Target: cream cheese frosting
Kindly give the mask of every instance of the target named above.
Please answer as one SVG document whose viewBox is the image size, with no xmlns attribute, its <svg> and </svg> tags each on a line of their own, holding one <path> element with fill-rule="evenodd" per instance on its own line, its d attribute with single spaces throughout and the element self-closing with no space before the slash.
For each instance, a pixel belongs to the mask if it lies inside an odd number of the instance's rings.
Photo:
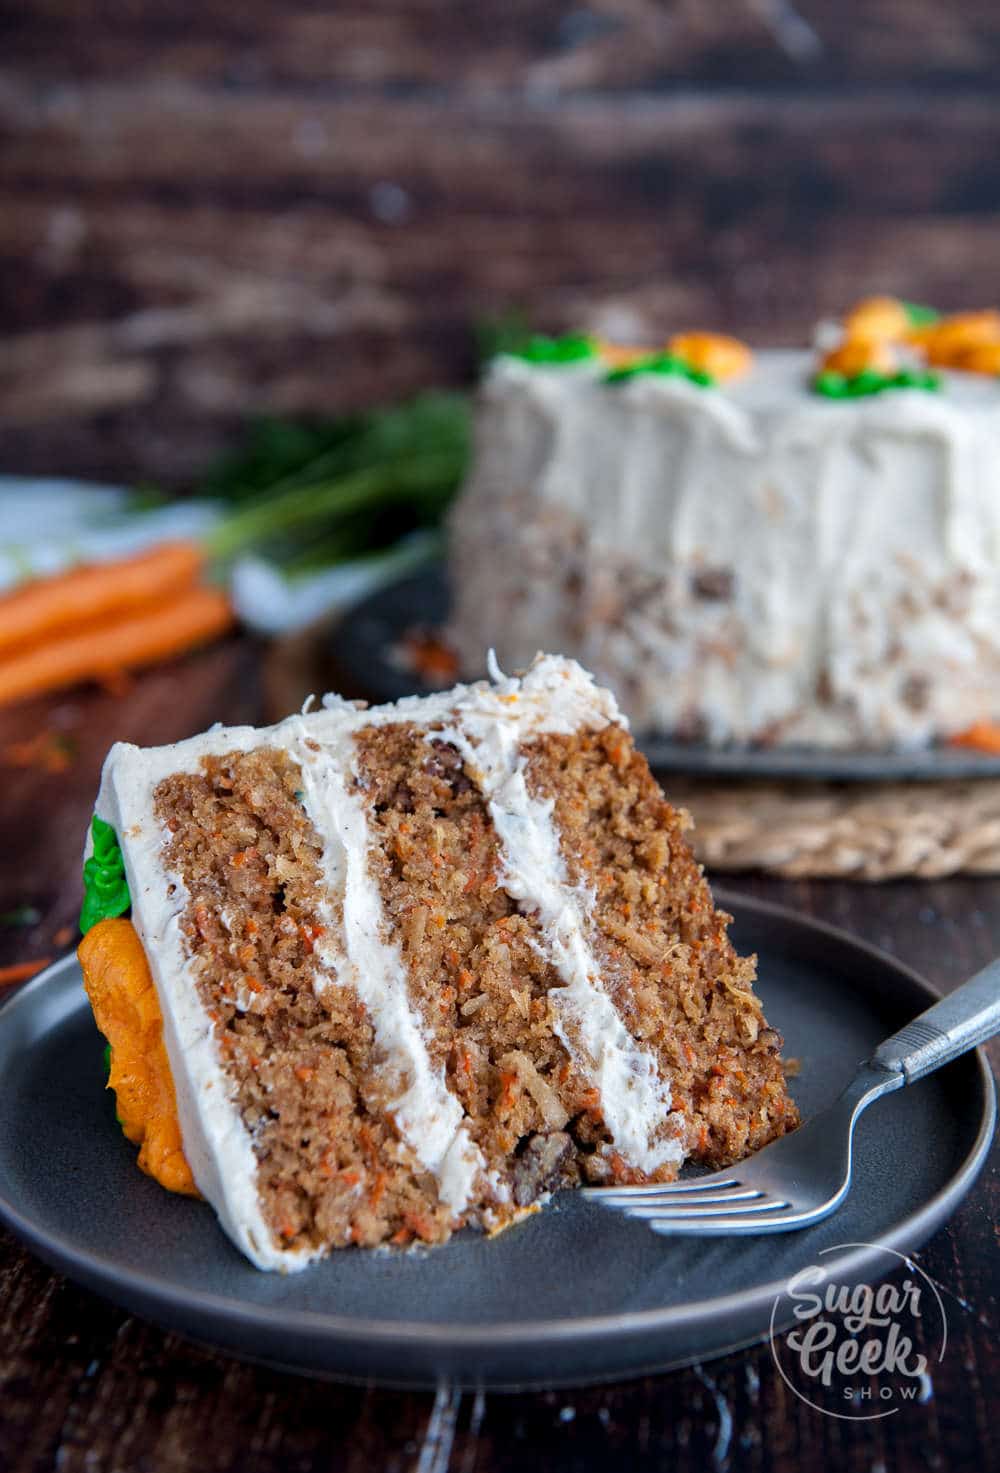
<svg viewBox="0 0 1000 1473">
<path fill-rule="evenodd" d="M 248 728 L 228 729 L 224 747 L 216 745 L 222 729 L 171 747 L 144 750 L 123 742 L 113 746 L 106 759 L 96 813 L 115 828 L 121 846 L 132 903 L 132 920 L 143 944 L 163 1016 L 163 1035 L 172 1074 L 184 1152 L 199 1192 L 212 1204 L 228 1237 L 261 1269 L 302 1269 L 317 1255 L 301 1250 L 278 1250 L 261 1211 L 257 1189 L 257 1164 L 250 1136 L 237 1109 L 221 1065 L 215 1033 L 197 989 L 180 927 L 188 896 L 180 877 L 166 872 L 161 858 L 166 838 L 154 813 L 153 795 L 158 782 L 176 771 L 196 769 L 202 757 L 219 751 L 251 749 L 257 734 Z"/>
<path fill-rule="evenodd" d="M 329 732 L 329 721 L 303 716 L 289 724 L 299 728 L 296 741 L 283 740 L 301 766 L 304 808 L 324 842 L 323 869 L 327 889 L 342 896 L 342 936 L 317 948 L 321 960 L 330 970 L 353 985 L 372 1020 L 377 1041 L 399 1090 L 391 1109 L 398 1129 L 422 1166 L 437 1177 L 440 1197 L 457 1216 L 467 1206 L 477 1174 L 486 1169 L 482 1156 L 467 1134 L 460 1104 L 447 1088 L 442 1068 L 433 1067 L 418 1015 L 408 999 L 405 964 L 398 945 L 383 938 L 385 917 L 377 886 L 368 869 L 370 840 L 364 800 L 349 790 L 346 778 L 356 777 L 351 735 L 361 713 L 354 713 L 339 730 Z M 334 935 L 326 902 L 327 938 Z M 321 739 L 307 736 L 323 724 Z M 346 972 L 340 957 L 340 945 L 346 953 Z"/>
<path fill-rule="evenodd" d="M 623 719 L 613 699 L 571 660 L 541 656 L 522 679 L 503 677 L 494 665 L 492 682 L 367 710 L 328 696 L 321 710 L 294 716 L 271 728 L 219 727 L 190 740 L 152 750 L 116 743 L 106 761 L 96 811 L 118 834 L 132 900 L 132 918 L 146 950 L 164 1021 L 164 1038 L 174 1080 L 184 1150 L 199 1189 L 234 1242 L 258 1267 L 288 1271 L 305 1267 L 318 1253 L 278 1247 L 260 1209 L 253 1141 L 239 1114 L 221 1061 L 212 1023 L 201 1000 L 180 925 L 189 898 L 182 880 L 164 867 L 165 834 L 154 812 L 156 785 L 173 773 L 196 771 L 205 757 L 273 745 L 290 753 L 302 771 L 302 805 L 321 840 L 324 885 L 342 904 L 343 922 L 316 945 L 325 978 L 354 986 L 369 1015 L 396 1094 L 392 1112 L 401 1137 L 423 1168 L 436 1176 L 440 1196 L 457 1218 L 476 1193 L 486 1197 L 497 1188 L 464 1124 L 463 1109 L 430 1057 L 423 1024 L 409 994 L 404 960 L 388 933 L 382 902 L 368 866 L 371 838 L 363 798 L 355 788 L 353 737 L 361 728 L 405 721 L 429 728 L 456 744 L 488 801 L 505 857 L 504 884 L 512 898 L 539 911 L 547 950 L 564 984 L 553 997 L 562 1041 L 601 1093 L 605 1121 L 618 1149 L 645 1171 L 679 1157 L 679 1148 L 666 1129 L 671 1104 L 669 1082 L 658 1077 L 655 1061 L 632 1040 L 600 981 L 585 927 L 587 898 L 568 883 L 549 806 L 529 796 L 518 748 L 536 736 L 599 728 Z"/>
<path fill-rule="evenodd" d="M 483 385 L 473 468 L 453 520 L 451 572 L 456 604 L 450 631 L 467 669 L 475 669 L 485 642 L 493 642 L 504 665 L 524 664 L 538 646 L 564 649 L 612 687 L 638 727 L 714 742 L 759 741 L 857 746 L 918 745 L 1000 714 L 1000 383 L 980 375 L 945 373 L 941 393 L 895 389 L 867 398 L 831 401 L 808 391 L 815 360 L 807 352 L 760 352 L 748 377 L 716 389 L 651 374 L 607 385 L 603 366 L 593 361 L 555 367 L 499 357 Z"/>
</svg>

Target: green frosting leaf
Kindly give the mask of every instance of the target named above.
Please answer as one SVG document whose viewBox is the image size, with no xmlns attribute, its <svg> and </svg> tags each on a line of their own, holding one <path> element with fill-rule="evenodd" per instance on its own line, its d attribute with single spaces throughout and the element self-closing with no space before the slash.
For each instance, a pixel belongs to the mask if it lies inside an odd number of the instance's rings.
<svg viewBox="0 0 1000 1473">
<path fill-rule="evenodd" d="M 846 396 L 847 386 L 848 381 L 845 376 L 837 372 L 826 370 L 816 375 L 812 385 L 814 392 L 828 398 L 841 398 Z"/>
<path fill-rule="evenodd" d="M 931 371 L 915 370 L 905 370 L 896 374 L 890 387 L 903 388 L 915 388 L 930 391 L 935 391 L 941 389 L 941 376 Z"/>
<path fill-rule="evenodd" d="M 903 307 L 911 327 L 918 327 L 929 326 L 940 320 L 940 313 L 935 309 L 926 305 L 909 302 L 902 302 Z"/>
<path fill-rule="evenodd" d="M 596 356 L 596 347 L 589 337 L 577 333 L 554 338 L 541 335 L 533 335 L 520 346 L 508 346 L 505 350 L 508 354 L 532 363 L 556 365 L 584 361 Z"/>
<path fill-rule="evenodd" d="M 95 814 L 92 821 L 93 853 L 84 865 L 83 873 L 85 894 L 80 916 L 80 929 L 85 934 L 101 920 L 122 915 L 131 908 L 131 899 L 125 875 L 123 859 L 114 829 Z"/>
<path fill-rule="evenodd" d="M 672 353 L 658 353 L 611 371 L 606 376 L 604 382 L 608 384 L 617 384 L 626 382 L 638 376 L 650 374 L 671 377 L 679 377 L 702 387 L 711 387 L 715 382 L 713 376 L 704 371 L 692 367 L 682 358 Z"/>
<path fill-rule="evenodd" d="M 890 386 L 891 380 L 885 375 L 874 369 L 864 369 L 859 373 L 848 378 L 846 388 L 847 397 L 862 397 L 879 393 Z"/>
<path fill-rule="evenodd" d="M 932 392 L 941 389 L 941 377 L 933 372 L 917 370 L 906 370 L 891 374 L 884 374 L 870 369 L 849 378 L 834 372 L 824 371 L 817 374 L 812 381 L 813 391 L 820 396 L 836 399 L 866 397 L 895 389 L 915 389 Z"/>
</svg>

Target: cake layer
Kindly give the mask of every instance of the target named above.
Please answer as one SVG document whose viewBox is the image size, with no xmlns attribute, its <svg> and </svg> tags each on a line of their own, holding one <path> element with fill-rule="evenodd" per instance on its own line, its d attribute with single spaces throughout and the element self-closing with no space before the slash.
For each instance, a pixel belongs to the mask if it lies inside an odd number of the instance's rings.
<svg viewBox="0 0 1000 1473">
<path fill-rule="evenodd" d="M 189 898 L 180 920 L 201 1000 L 217 1034 L 222 1070 L 257 1157 L 260 1207 L 273 1238 L 291 1247 L 319 1247 L 328 1242 L 377 1243 L 401 1226 L 404 1215 L 422 1219 L 425 1237 L 444 1236 L 452 1213 L 417 1181 L 423 1167 L 435 1169 L 461 1124 L 461 1113 L 434 1082 L 415 1022 L 404 1007 L 396 1018 L 375 994 L 375 968 L 356 971 L 342 922 L 348 897 L 330 889 L 322 839 L 305 809 L 303 769 L 276 746 L 207 759 L 200 773 L 176 773 L 155 788 L 155 818 L 173 834 L 162 855 L 166 869 L 179 877 Z M 404 1134 L 419 1141 L 423 1152 L 396 1159 L 396 1130 L 388 1112 L 401 1110 L 399 1077 L 376 1068 L 376 1053 L 391 1051 L 416 1080 Z"/>
<path fill-rule="evenodd" d="M 494 643 L 504 664 L 526 664 L 539 646 L 564 649 L 611 686 L 638 727 L 710 742 L 751 741 L 859 746 L 918 745 L 1000 714 L 1000 390 L 993 378 L 946 372 L 939 394 L 904 388 L 863 398 L 830 400 L 808 390 L 815 364 L 810 354 L 772 351 L 756 355 L 753 371 L 739 382 L 706 388 L 681 378 L 648 374 L 611 384 L 599 360 L 553 367 L 501 356 L 482 386 L 473 469 L 454 515 L 451 575 L 456 600 L 450 634 L 468 671 L 476 670 L 485 642 Z"/>
<path fill-rule="evenodd" d="M 570 661 L 541 657 L 526 675 L 366 711 L 337 700 L 269 729 L 219 729 L 174 747 L 145 751 L 119 744 L 108 756 L 97 812 L 118 833 L 137 927 L 157 988 L 186 1156 L 197 1184 L 237 1244 L 261 1267 L 299 1268 L 334 1245 L 441 1240 L 464 1223 L 494 1231 L 559 1183 L 672 1178 L 687 1153 L 722 1162 L 792 1124 L 775 1036 L 751 991 L 752 965 L 735 957 L 675 815 L 634 750 L 613 699 Z"/>
</svg>

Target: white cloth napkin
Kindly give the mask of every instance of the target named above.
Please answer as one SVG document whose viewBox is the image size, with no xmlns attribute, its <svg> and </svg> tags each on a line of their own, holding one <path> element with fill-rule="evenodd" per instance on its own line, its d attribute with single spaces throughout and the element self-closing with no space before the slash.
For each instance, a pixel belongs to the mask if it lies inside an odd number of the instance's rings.
<svg viewBox="0 0 1000 1473">
<path fill-rule="evenodd" d="M 28 578 L 48 575 L 81 562 L 114 560 L 172 538 L 203 538 L 216 527 L 222 513 L 214 503 L 194 499 L 150 509 L 137 509 L 125 489 L 68 480 L 0 476 L 0 590 L 9 589 Z M 423 532 L 409 536 L 385 552 L 291 579 L 274 564 L 255 556 L 240 556 L 229 570 L 230 594 L 241 621 L 266 636 L 292 632 L 327 614 L 345 609 L 378 587 L 427 560 L 439 548 L 438 534 Z"/>
</svg>

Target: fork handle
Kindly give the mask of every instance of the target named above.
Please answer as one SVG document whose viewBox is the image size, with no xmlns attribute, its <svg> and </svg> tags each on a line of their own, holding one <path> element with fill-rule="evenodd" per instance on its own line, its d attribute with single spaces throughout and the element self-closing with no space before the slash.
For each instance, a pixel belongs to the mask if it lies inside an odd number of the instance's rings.
<svg viewBox="0 0 1000 1473">
<path fill-rule="evenodd" d="M 1000 1030 L 1000 957 L 882 1043 L 874 1053 L 872 1062 L 894 1072 L 902 1072 L 907 1084 L 914 1082 L 991 1037 Z"/>
</svg>

